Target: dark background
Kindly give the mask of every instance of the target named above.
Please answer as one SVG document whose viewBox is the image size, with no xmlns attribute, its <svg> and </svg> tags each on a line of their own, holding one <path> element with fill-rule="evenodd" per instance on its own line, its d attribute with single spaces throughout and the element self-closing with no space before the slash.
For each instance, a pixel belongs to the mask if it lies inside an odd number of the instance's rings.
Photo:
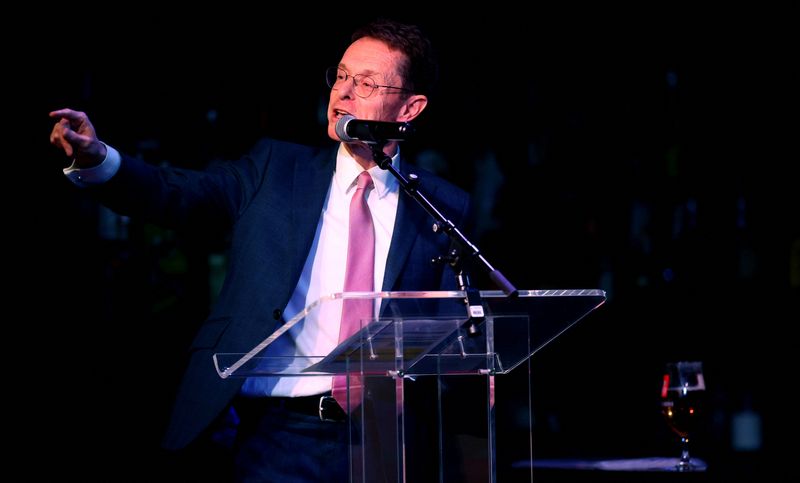
<svg viewBox="0 0 800 483">
<path fill-rule="evenodd" d="M 703 360 L 708 390 L 703 430 L 693 442 L 693 453 L 710 463 L 709 476 L 730 480 L 790 475 L 785 441 L 794 441 L 791 395 L 800 279 L 800 221 L 796 137 L 796 31 L 790 28 L 786 11 L 698 11 L 665 6 L 648 11 L 473 11 L 442 18 L 394 13 L 395 18 L 420 24 L 431 36 L 441 61 L 441 87 L 418 126 L 419 137 L 403 146 L 404 153 L 473 193 L 480 218 L 473 242 L 520 289 L 599 288 L 607 291 L 608 302 L 534 357 L 531 366 L 535 405 L 534 454 L 536 458 L 618 458 L 677 455 L 678 447 L 661 419 L 657 398 L 662 367 L 669 360 Z M 154 163 L 196 168 L 239 155 L 263 135 L 312 144 L 328 143 L 321 120 L 327 100 L 324 69 L 337 63 L 353 29 L 374 13 L 330 12 L 313 21 L 299 14 L 270 17 L 231 9 L 168 15 L 142 8 L 89 21 L 79 15 L 29 15 L 26 34 L 9 39 L 9 100 L 25 108 L 11 119 L 22 152 L 7 163 L 7 192 L 22 191 L 7 203 L 13 290 L 7 293 L 11 385 L 14 411 L 9 417 L 21 471 L 31 479 L 121 479 L 157 476 L 161 456 L 158 446 L 189 341 L 208 309 L 224 259 L 224 240 L 205 239 L 112 215 L 72 187 L 59 171 L 68 160 L 48 143 L 49 111 L 66 106 L 88 112 L 102 141 Z M 750 450 L 737 449 L 734 427 L 746 411 L 755 411 L 763 431 Z"/>
</svg>

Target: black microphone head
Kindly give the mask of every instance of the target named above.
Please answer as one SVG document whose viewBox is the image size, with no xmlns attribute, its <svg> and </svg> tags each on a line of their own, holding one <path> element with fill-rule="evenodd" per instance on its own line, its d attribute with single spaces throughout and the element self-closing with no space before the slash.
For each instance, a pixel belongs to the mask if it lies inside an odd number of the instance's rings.
<svg viewBox="0 0 800 483">
<path fill-rule="evenodd" d="M 362 141 L 360 142 L 383 144 L 393 141 L 402 141 L 407 139 L 414 134 L 414 127 L 409 122 L 395 122 L 359 119 L 349 114 L 341 117 L 337 122 L 335 128 L 336 135 L 344 142 Z"/>
<path fill-rule="evenodd" d="M 347 142 L 357 141 L 359 139 L 349 136 L 346 131 L 348 123 L 357 117 L 348 114 L 341 117 L 337 122 L 335 127 L 335 131 L 340 140 Z"/>
</svg>

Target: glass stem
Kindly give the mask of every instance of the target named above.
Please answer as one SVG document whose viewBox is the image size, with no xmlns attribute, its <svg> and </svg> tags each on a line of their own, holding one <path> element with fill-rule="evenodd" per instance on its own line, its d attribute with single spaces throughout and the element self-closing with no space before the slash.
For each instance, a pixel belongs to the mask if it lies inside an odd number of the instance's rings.
<svg viewBox="0 0 800 483">
<path fill-rule="evenodd" d="M 678 471 L 690 471 L 691 469 L 689 450 L 688 446 L 689 442 L 688 437 L 681 437 L 681 455 L 680 460 L 677 466 Z"/>
</svg>

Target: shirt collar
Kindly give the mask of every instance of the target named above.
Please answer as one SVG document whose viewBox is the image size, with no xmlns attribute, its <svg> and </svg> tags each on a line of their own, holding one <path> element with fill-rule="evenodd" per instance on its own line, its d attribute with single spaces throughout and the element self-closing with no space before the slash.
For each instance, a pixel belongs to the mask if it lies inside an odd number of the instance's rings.
<svg viewBox="0 0 800 483">
<path fill-rule="evenodd" d="M 347 150 L 342 142 L 337 153 L 336 165 L 334 177 L 336 188 L 345 194 L 355 187 L 357 178 L 363 170 L 363 169 Z M 397 190 L 398 186 L 398 181 L 386 170 L 384 170 L 376 165 L 368 170 L 374 182 L 374 190 L 378 197 L 382 198 L 391 192 Z M 392 164 L 399 172 L 400 158 L 400 151 L 399 146 L 396 152 L 392 157 Z"/>
</svg>

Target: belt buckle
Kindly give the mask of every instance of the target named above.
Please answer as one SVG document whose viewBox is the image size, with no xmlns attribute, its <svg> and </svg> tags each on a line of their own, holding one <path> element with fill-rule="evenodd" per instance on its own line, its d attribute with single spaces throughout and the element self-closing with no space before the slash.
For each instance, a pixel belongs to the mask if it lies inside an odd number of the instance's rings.
<svg viewBox="0 0 800 483">
<path fill-rule="evenodd" d="M 338 407 L 338 402 L 332 396 L 326 395 L 320 396 L 318 410 L 320 421 L 333 422 L 339 422 L 343 420 L 343 417 L 335 418 Z M 329 414 L 329 412 L 331 417 L 325 416 Z M 343 412 L 342 410 L 337 412 Z"/>
</svg>

